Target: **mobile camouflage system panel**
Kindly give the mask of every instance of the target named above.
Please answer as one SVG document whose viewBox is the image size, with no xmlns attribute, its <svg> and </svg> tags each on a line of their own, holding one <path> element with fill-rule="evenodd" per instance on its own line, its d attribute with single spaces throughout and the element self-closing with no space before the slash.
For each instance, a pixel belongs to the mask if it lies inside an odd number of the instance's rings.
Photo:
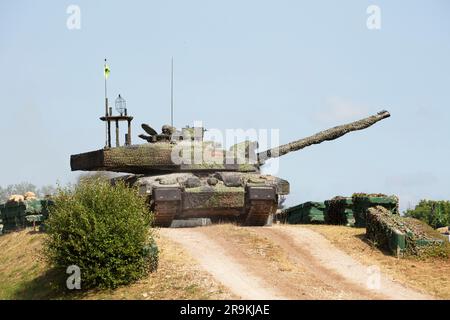
<svg viewBox="0 0 450 320">
<path fill-rule="evenodd" d="M 329 200 L 325 201 L 325 207 L 326 205 L 325 214 L 325 220 L 324 218 L 326 224 L 341 225 L 353 226 L 355 223 L 353 207 L 353 202 L 352 198 L 346 197 L 337 196 Z"/>
<path fill-rule="evenodd" d="M 366 215 L 369 208 L 377 206 L 381 206 L 388 210 L 393 214 L 398 214 L 398 197 L 393 195 L 389 196 L 382 194 L 355 194 L 352 196 L 353 204 L 353 209 L 355 220 L 355 226 L 360 227 L 366 227 Z"/>
<path fill-rule="evenodd" d="M 366 237 L 379 248 L 388 250 L 393 254 L 397 256 L 411 255 L 420 256 L 448 254 L 448 251 L 446 251 L 447 241 L 442 235 L 423 222 L 416 219 L 402 217 L 397 214 L 393 214 L 388 210 L 381 206 L 368 208 L 366 218 Z"/>
<path fill-rule="evenodd" d="M 42 222 L 48 218 L 49 210 L 49 206 L 53 205 L 53 202 L 50 200 L 43 200 L 34 199 L 18 202 L 8 202 L 4 204 L 0 205 L 0 219 L 3 226 L 3 233 L 7 231 L 25 227 L 33 225 L 33 223 L 38 224 Z"/>
<path fill-rule="evenodd" d="M 320 223 L 324 223 L 324 218 L 325 204 L 322 202 L 308 202 L 283 210 L 286 217 L 286 221 L 290 224 L 297 224 Z"/>
</svg>

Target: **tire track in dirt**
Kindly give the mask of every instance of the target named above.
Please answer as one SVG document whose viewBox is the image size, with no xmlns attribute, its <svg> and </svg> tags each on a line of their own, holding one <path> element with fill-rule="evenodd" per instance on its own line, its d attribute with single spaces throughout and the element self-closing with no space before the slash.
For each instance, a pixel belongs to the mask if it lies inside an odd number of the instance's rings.
<svg viewBox="0 0 450 320">
<path fill-rule="evenodd" d="M 288 299 L 275 289 L 267 285 L 263 280 L 256 276 L 246 267 L 237 262 L 235 258 L 227 253 L 225 248 L 219 245 L 211 238 L 201 232 L 203 228 L 192 228 L 188 229 L 161 229 L 162 235 L 183 246 L 187 251 L 202 267 L 236 295 L 244 299 L 267 300 Z"/>
<path fill-rule="evenodd" d="M 236 227 L 228 226 L 216 226 L 181 229 L 161 229 L 161 234 L 182 246 L 198 264 L 237 296 L 243 299 L 433 299 L 431 297 L 408 288 L 379 272 L 379 287 L 375 286 L 371 289 L 368 285 L 368 279 L 371 274 L 368 268 L 337 248 L 329 241 L 321 235 L 309 229 L 299 226 L 283 226 L 268 227 L 239 227 L 240 232 L 248 237 L 256 237 L 276 248 L 277 252 L 286 257 L 292 267 L 291 270 L 280 270 L 276 264 L 263 256 L 248 253 L 254 251 L 250 242 L 239 243 L 229 231 Z"/>
<path fill-rule="evenodd" d="M 376 265 L 371 268 L 360 263 L 336 247 L 323 236 L 309 229 L 298 226 L 274 226 L 270 228 L 252 228 L 252 230 L 269 238 L 286 251 L 291 259 L 297 263 L 305 267 L 316 275 L 323 281 L 330 284 L 335 287 L 365 295 L 371 299 L 410 299 L 414 300 L 423 299 L 434 299 L 431 296 L 418 292 L 403 285 L 386 276 L 383 272 L 376 271 Z"/>
</svg>

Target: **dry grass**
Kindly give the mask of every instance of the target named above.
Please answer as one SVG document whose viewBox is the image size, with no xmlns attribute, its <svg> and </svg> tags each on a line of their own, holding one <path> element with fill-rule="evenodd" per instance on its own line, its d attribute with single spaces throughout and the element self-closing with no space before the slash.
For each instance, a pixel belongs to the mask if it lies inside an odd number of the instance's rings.
<svg viewBox="0 0 450 320">
<path fill-rule="evenodd" d="M 42 243 L 42 234 L 37 233 L 27 230 L 28 231 L 16 232 L 6 235 L 0 237 L 0 299 L 6 299 L 13 298 L 24 289 L 24 286 L 32 280 L 38 278 L 46 272 L 45 264 L 42 260 L 39 254 Z"/>
<path fill-rule="evenodd" d="M 399 259 L 377 249 L 365 241 L 365 228 L 354 228 L 342 226 L 318 225 L 302 225 L 302 227 L 307 227 L 323 235 L 336 246 L 362 263 L 369 265 L 378 265 L 383 272 L 407 284 L 413 288 L 426 291 L 428 293 L 442 299 L 450 299 L 450 259 L 432 258 L 421 260 L 413 258 L 409 258 Z"/>
<path fill-rule="evenodd" d="M 66 274 L 61 275 L 49 269 L 44 260 L 40 256 L 40 251 L 44 234 L 34 233 L 29 230 L 25 230 L 0 237 L 0 299 L 225 299 L 234 297 L 218 284 L 205 272 L 201 271 L 185 252 L 166 238 L 160 237 L 156 240 L 161 251 L 158 271 L 136 283 L 113 290 L 109 290 L 82 292 L 70 292 L 61 288 L 61 284 L 65 283 Z"/>
</svg>

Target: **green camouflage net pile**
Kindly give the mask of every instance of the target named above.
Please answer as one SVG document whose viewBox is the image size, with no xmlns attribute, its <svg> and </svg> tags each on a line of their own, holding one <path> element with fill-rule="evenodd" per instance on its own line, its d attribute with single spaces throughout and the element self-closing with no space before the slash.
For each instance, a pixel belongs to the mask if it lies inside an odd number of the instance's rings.
<svg viewBox="0 0 450 320">
<path fill-rule="evenodd" d="M 325 201 L 326 210 L 325 211 L 325 223 L 327 224 L 340 225 L 344 225 L 353 226 L 355 222 L 353 214 L 353 203 L 352 198 L 339 196 L 337 196 L 329 200 Z"/>
<path fill-rule="evenodd" d="M 40 224 L 48 217 L 48 208 L 54 203 L 50 200 L 45 200 L 34 199 L 30 200 L 26 200 L 18 202 L 8 202 L 4 204 L 0 204 L 0 234 L 17 229 Z"/>
<path fill-rule="evenodd" d="M 286 221 L 290 224 L 302 224 L 315 223 L 319 224 L 324 222 L 324 216 L 325 204 L 322 202 L 312 202 L 310 201 L 284 210 L 284 214 L 286 218 Z"/>
<path fill-rule="evenodd" d="M 388 250 L 395 255 L 399 256 L 436 257 L 448 257 L 449 251 L 449 244 L 439 233 L 426 224 L 416 219 L 402 217 L 381 206 L 368 208 L 366 218 L 366 237 L 376 246 L 382 249 Z"/>
<path fill-rule="evenodd" d="M 369 207 L 381 206 L 387 209 L 393 214 L 398 214 L 399 210 L 398 208 L 399 202 L 398 197 L 394 195 L 388 196 L 384 194 L 379 194 L 354 193 L 352 196 L 353 206 L 353 210 L 355 221 L 355 226 L 360 227 L 366 227 L 366 213 Z"/>
</svg>

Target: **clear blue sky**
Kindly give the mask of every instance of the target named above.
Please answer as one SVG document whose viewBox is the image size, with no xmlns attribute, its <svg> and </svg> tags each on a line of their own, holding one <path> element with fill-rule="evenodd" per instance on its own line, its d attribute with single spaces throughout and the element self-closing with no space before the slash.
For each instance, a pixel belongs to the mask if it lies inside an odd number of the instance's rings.
<svg viewBox="0 0 450 320">
<path fill-rule="evenodd" d="M 450 199 L 450 2 L 444 1 L 136 1 L 0 1 L 0 51 L 1 135 L 0 186 L 27 180 L 38 185 L 71 182 L 80 174 L 70 172 L 69 155 L 100 148 L 104 145 L 104 127 L 98 118 L 103 113 L 103 59 L 107 57 L 110 65 L 109 96 L 111 100 L 121 93 L 127 100 L 129 113 L 135 116 L 133 138 L 136 143 L 140 123 L 147 122 L 158 128 L 169 121 L 170 87 L 170 57 L 175 58 L 175 125 L 180 127 L 201 119 L 206 127 L 223 129 L 232 128 L 279 128 L 282 143 L 386 109 L 391 112 L 392 117 L 366 130 L 282 157 L 278 175 L 291 181 L 291 194 L 287 204 L 310 200 L 322 200 L 337 195 L 349 195 L 354 192 L 379 192 L 400 195 L 402 208 L 415 204 L 421 198 Z M 81 8 L 81 30 L 68 30 L 66 8 L 73 3 Z M 366 8 L 373 3 L 381 8 L 381 30 L 368 30 Z"/>
</svg>

